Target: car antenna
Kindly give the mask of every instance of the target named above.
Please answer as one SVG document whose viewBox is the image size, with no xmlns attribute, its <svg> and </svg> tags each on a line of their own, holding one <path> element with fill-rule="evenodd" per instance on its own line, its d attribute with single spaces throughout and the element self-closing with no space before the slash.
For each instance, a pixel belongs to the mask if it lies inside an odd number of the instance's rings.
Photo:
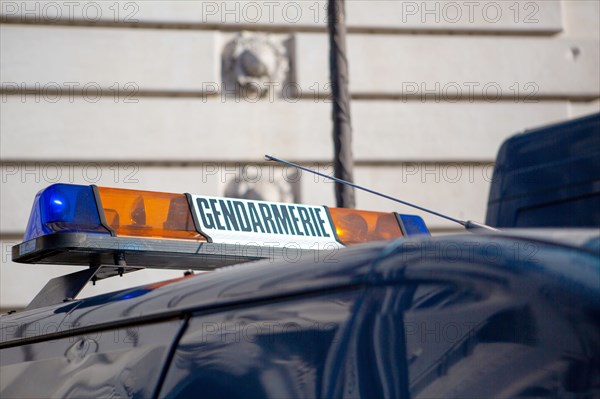
<svg viewBox="0 0 600 399">
<path fill-rule="evenodd" d="M 431 214 L 459 224 L 469 231 L 476 230 L 480 230 L 499 231 L 499 230 L 490 226 L 472 221 L 465 221 L 451 217 L 429 209 L 401 200 L 373 190 L 335 177 L 324 174 L 303 166 L 268 155 L 264 155 L 267 161 L 273 161 L 305 171 L 309 172 L 314 174 L 355 188 L 399 203 Z"/>
</svg>

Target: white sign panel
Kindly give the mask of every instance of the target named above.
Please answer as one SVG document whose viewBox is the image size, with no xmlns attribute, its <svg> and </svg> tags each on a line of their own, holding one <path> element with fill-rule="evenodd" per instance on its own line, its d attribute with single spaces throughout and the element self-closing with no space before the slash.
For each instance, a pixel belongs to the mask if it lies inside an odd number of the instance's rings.
<svg viewBox="0 0 600 399">
<path fill-rule="evenodd" d="M 191 198 L 197 224 L 201 232 L 215 243 L 241 244 L 321 250 L 342 247 L 336 239 L 332 224 L 325 207 L 227 198 L 192 195 Z"/>
</svg>

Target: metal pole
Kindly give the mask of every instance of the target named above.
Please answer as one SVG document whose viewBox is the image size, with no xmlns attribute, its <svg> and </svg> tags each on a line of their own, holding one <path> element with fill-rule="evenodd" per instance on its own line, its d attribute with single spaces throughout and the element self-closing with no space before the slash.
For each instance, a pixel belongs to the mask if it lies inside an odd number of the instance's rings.
<svg viewBox="0 0 600 399">
<path fill-rule="evenodd" d="M 330 52 L 330 74 L 333 105 L 333 114 L 334 166 L 334 176 L 340 179 L 351 182 L 353 181 L 352 133 L 350 111 L 350 96 L 348 86 L 348 61 L 346 55 L 346 33 L 344 0 L 329 0 L 328 7 L 328 17 Z M 340 183 L 335 183 L 336 203 L 338 207 L 355 208 L 355 197 L 354 188 Z"/>
</svg>

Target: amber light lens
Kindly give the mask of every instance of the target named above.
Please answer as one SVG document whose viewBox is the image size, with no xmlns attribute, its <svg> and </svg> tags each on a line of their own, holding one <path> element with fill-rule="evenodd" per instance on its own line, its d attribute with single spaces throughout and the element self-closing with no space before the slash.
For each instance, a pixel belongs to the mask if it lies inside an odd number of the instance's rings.
<svg viewBox="0 0 600 399">
<path fill-rule="evenodd" d="M 98 189 L 107 224 L 113 229 L 118 236 L 149 237 L 206 241 L 204 237 L 196 231 L 186 196 L 182 194 L 177 194 L 99 187 Z"/>
<path fill-rule="evenodd" d="M 398 238 L 403 236 L 398 222 L 396 216 L 392 213 L 386 213 L 366 211 L 359 211 L 351 209 L 341 208 L 328 208 L 339 239 L 344 244 L 351 245 L 374 241 L 388 240 Z"/>
</svg>

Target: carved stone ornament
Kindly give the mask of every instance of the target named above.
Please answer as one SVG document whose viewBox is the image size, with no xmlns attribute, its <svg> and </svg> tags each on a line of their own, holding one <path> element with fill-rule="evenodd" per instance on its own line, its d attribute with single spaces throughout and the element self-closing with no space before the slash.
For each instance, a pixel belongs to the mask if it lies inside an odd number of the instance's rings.
<svg viewBox="0 0 600 399">
<path fill-rule="evenodd" d="M 275 42 L 268 34 L 260 33 L 241 32 L 235 39 L 226 45 L 223 51 L 223 80 L 227 90 L 234 84 L 244 92 L 262 96 L 277 82 L 279 89 L 283 85 L 289 70 L 289 60 L 287 56 L 285 47 L 280 43 Z"/>
<path fill-rule="evenodd" d="M 279 169 L 270 169 L 266 167 L 253 166 L 241 168 L 235 175 L 235 177 L 229 174 L 223 190 L 223 196 L 233 198 L 239 198 L 253 200 L 263 200 L 267 201 L 297 203 L 301 202 L 300 193 L 300 176 L 297 170 L 287 170 L 284 172 Z"/>
</svg>

